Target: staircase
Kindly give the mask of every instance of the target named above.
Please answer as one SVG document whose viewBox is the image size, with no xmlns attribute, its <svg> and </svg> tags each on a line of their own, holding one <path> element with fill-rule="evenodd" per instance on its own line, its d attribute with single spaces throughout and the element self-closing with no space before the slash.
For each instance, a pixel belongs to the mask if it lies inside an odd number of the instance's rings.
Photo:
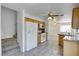
<svg viewBox="0 0 79 59">
<path fill-rule="evenodd" d="M 15 54 L 15 53 L 20 51 L 20 49 L 15 38 L 10 38 L 6 39 L 2 39 L 2 55 L 5 56 L 9 56 Z"/>
</svg>

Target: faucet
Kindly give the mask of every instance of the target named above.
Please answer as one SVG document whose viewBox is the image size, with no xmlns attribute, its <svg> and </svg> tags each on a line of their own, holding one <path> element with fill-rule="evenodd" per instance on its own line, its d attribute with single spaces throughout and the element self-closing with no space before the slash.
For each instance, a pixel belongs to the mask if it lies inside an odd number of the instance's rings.
<svg viewBox="0 0 79 59">
<path fill-rule="evenodd" d="M 76 30 L 76 34 L 78 31 L 78 27 Z"/>
</svg>

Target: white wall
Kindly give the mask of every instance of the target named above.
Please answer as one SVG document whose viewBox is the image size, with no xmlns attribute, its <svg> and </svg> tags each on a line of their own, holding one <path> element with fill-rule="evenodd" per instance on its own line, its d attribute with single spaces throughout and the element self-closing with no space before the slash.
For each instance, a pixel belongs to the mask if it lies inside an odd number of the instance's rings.
<svg viewBox="0 0 79 59">
<path fill-rule="evenodd" d="M 22 52 L 24 52 L 24 46 L 25 48 L 24 43 L 24 37 L 22 36 L 24 36 L 23 23 L 23 11 L 19 11 L 18 13 L 17 11 L 17 41 L 20 47 Z"/>
<path fill-rule="evenodd" d="M 49 21 L 48 28 L 48 40 L 54 40 L 57 41 L 59 32 L 59 24 L 55 24 L 54 21 Z M 57 23 L 59 19 L 56 18 L 57 22 L 56 20 Z M 51 39 L 51 38 L 52 38 L 53 39 Z"/>
<path fill-rule="evenodd" d="M 48 29 L 49 27 L 48 31 L 49 35 L 57 35 L 59 32 L 59 24 L 55 24 L 52 20 L 50 23 L 49 21 L 49 25 Z"/>
<path fill-rule="evenodd" d="M 30 14 L 25 10 L 23 11 L 24 17 L 26 17 L 31 18 L 37 20 L 45 22 L 46 21 L 38 17 L 36 17 Z"/>
<path fill-rule="evenodd" d="M 1 48 L 1 3 L 0 6 L 0 57 L 1 55 L 1 51 L 2 53 Z"/>
<path fill-rule="evenodd" d="M 1 20 L 2 18 L 1 22 L 1 26 L 2 32 L 1 30 L 2 34 L 1 37 L 2 39 L 9 38 L 13 37 L 13 36 L 16 32 L 16 24 L 17 16 L 16 18 L 17 14 L 16 11 L 13 10 L 2 6 L 1 9 Z"/>
</svg>

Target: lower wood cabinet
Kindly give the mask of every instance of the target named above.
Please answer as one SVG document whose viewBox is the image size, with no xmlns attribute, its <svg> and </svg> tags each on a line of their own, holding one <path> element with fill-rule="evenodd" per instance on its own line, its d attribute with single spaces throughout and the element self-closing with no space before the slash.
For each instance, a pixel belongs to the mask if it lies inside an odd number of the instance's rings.
<svg viewBox="0 0 79 59">
<path fill-rule="evenodd" d="M 59 35 L 59 46 L 63 47 L 64 43 L 64 35 Z"/>
<path fill-rule="evenodd" d="M 64 41 L 64 56 L 79 56 L 79 42 L 77 41 Z"/>
<path fill-rule="evenodd" d="M 41 44 L 41 34 L 38 34 L 38 41 L 37 39 L 38 45 Z"/>
</svg>

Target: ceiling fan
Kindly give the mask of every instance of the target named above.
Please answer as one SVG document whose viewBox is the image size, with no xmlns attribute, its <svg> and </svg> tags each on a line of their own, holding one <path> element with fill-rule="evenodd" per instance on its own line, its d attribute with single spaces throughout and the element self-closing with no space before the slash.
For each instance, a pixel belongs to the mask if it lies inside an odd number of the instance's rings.
<svg viewBox="0 0 79 59">
<path fill-rule="evenodd" d="M 64 16 L 63 14 L 54 14 L 51 12 L 49 12 L 48 15 L 48 20 L 50 20 L 54 22 L 56 25 L 57 23 L 57 22 L 55 18 L 55 17 Z"/>
<path fill-rule="evenodd" d="M 51 13 L 50 11 L 48 14 L 48 19 L 51 20 L 49 19 L 53 20 L 54 18 L 54 17 L 65 16 L 63 14 L 59 14 L 53 15 L 52 11 Z"/>
</svg>

